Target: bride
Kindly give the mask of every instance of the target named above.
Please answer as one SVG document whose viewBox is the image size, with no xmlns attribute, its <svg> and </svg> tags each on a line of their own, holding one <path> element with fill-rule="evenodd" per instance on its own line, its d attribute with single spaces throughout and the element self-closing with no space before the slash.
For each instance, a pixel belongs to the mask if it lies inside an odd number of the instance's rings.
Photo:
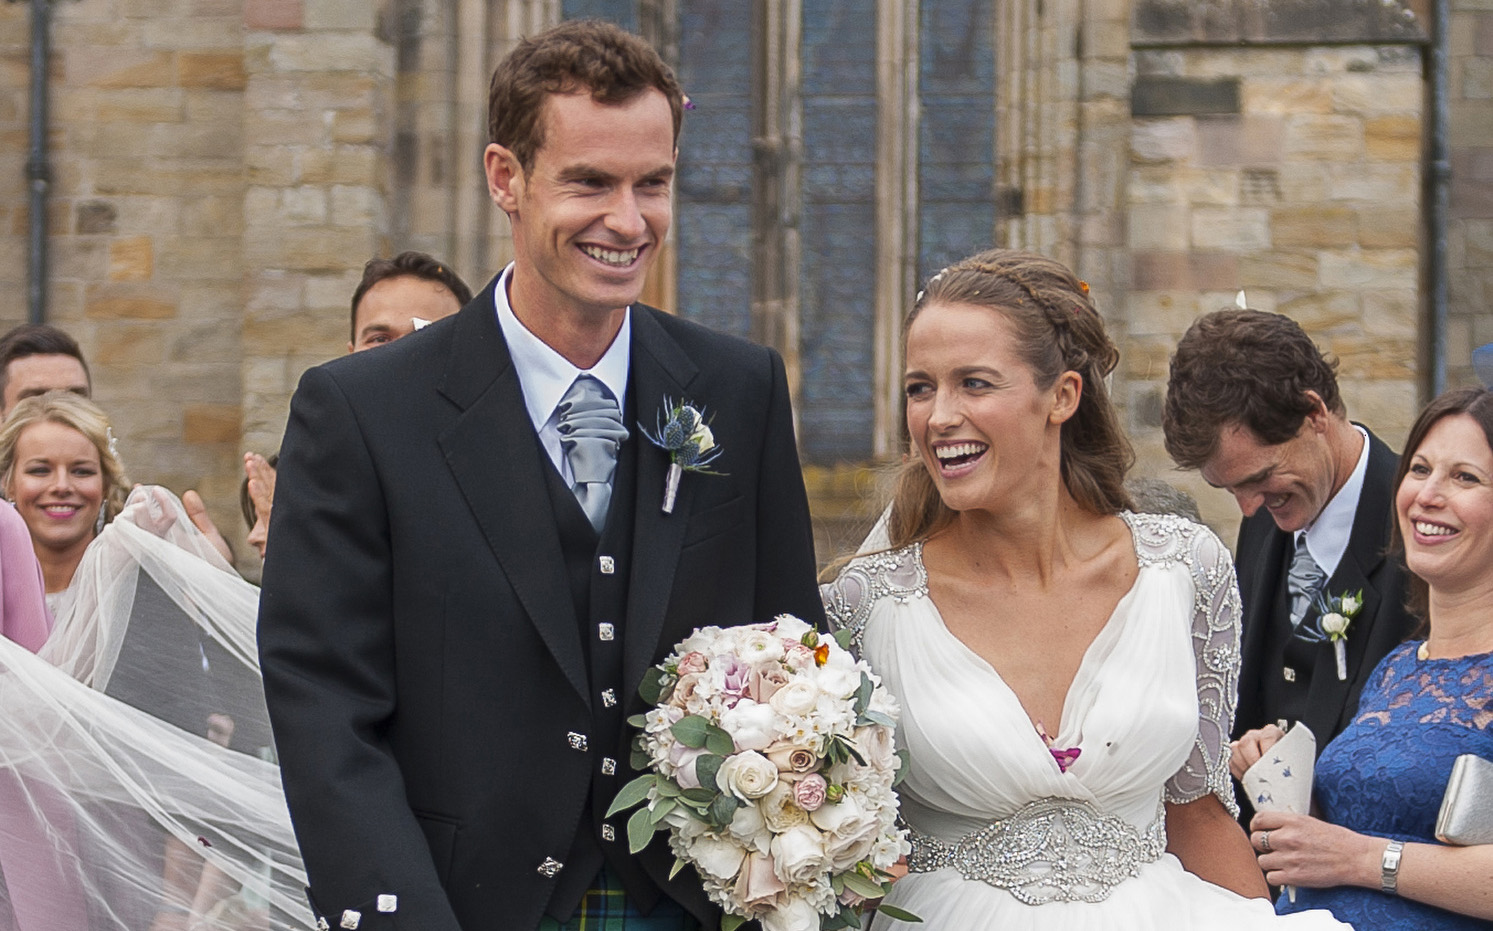
<svg viewBox="0 0 1493 931">
<path fill-rule="evenodd" d="M 922 917 L 927 929 L 1249 929 L 1288 921 L 1291 928 L 1344 928 L 1322 912 L 1277 919 L 1236 812 L 1226 767 L 1238 668 L 1238 598 L 1229 554 L 1208 529 L 1177 517 L 1130 514 L 1123 481 L 1131 456 L 1104 384 L 1118 357 L 1083 284 L 1060 264 L 1029 253 L 995 250 L 971 257 L 933 276 L 906 323 L 906 420 L 913 447 L 889 513 L 887 548 L 856 557 L 824 592 L 830 623 L 850 629 L 861 651 L 903 705 L 898 741 L 911 752 L 908 774 L 899 791 L 914 843 L 907 874 L 886 901 Z M 876 929 L 908 927 L 883 915 Z"/>
</svg>

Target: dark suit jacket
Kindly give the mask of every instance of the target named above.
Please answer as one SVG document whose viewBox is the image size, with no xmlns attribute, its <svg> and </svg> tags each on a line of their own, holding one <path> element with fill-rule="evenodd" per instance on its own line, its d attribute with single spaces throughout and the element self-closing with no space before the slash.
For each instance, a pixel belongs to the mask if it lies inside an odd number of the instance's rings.
<svg viewBox="0 0 1493 931">
<path fill-rule="evenodd" d="M 363 927 L 441 931 L 536 927 L 556 882 L 537 870 L 548 857 L 563 861 L 581 825 L 597 762 L 566 735 L 587 732 L 593 702 L 577 618 L 543 474 L 544 459 L 496 318 L 491 285 L 463 311 L 391 346 L 337 360 L 306 372 L 295 396 L 281 454 L 260 614 L 261 661 L 287 796 L 317 909 L 335 926 L 345 907 L 363 911 Z M 651 444 L 639 447 L 628 610 L 620 625 L 627 714 L 644 711 L 636 690 L 645 671 L 698 625 L 742 625 L 789 611 L 817 624 L 823 617 L 815 583 L 811 532 L 782 362 L 774 352 L 638 305 L 633 308 L 630 386 L 640 418 L 650 429 L 665 396 L 707 407 L 721 452 L 714 475 L 685 474 L 672 515 L 660 510 L 669 457 Z M 641 855 L 653 881 L 708 923 L 714 914 L 691 870 L 668 882 L 671 858 L 661 837 Z M 618 787 L 628 780 L 628 733 L 614 737 L 622 751 Z M 374 913 L 378 894 L 398 895 L 397 913 Z"/>
<path fill-rule="evenodd" d="M 1347 550 L 1324 588 L 1324 594 L 1339 595 L 1363 590 L 1364 605 L 1347 632 L 1347 680 L 1338 680 L 1333 648 L 1328 641 L 1309 645 L 1298 640 L 1290 643 L 1291 657 L 1282 657 L 1280 649 L 1288 629 L 1286 579 L 1294 548 L 1294 534 L 1280 531 L 1264 508 L 1243 522 L 1237 544 L 1236 564 L 1243 609 L 1242 658 L 1239 701 L 1234 736 L 1285 717 L 1305 721 L 1314 733 L 1319 751 L 1353 719 L 1364 683 L 1379 661 L 1414 630 L 1415 622 L 1405 610 L 1404 571 L 1387 553 L 1394 514 L 1394 477 L 1399 457 L 1371 432 L 1369 460 Z M 1287 683 L 1283 667 L 1290 665 L 1296 681 Z M 1301 623 L 1310 624 L 1316 615 L 1313 609 Z M 1298 714 L 1282 714 L 1284 709 L 1295 709 Z"/>
</svg>

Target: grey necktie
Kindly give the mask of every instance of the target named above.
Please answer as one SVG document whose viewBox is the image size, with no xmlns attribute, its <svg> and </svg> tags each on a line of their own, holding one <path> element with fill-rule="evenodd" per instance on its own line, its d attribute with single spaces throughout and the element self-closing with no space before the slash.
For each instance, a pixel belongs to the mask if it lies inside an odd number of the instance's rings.
<svg viewBox="0 0 1493 931">
<path fill-rule="evenodd" d="M 617 402 L 600 381 L 589 375 L 579 375 L 558 405 L 561 445 L 572 473 L 572 491 L 598 534 L 603 530 L 611 494 L 611 483 L 620 446 L 629 436 Z"/>
<path fill-rule="evenodd" d="M 1288 571 L 1287 586 L 1290 595 L 1291 621 L 1293 628 L 1299 625 L 1326 579 L 1326 575 L 1320 566 L 1315 562 L 1308 549 L 1305 534 L 1301 534 L 1298 539 L 1292 561 Z"/>
</svg>

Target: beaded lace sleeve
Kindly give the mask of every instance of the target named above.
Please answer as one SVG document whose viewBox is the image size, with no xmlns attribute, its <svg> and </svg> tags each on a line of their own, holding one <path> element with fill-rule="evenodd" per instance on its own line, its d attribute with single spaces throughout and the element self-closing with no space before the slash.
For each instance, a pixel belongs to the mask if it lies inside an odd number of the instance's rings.
<svg viewBox="0 0 1493 931">
<path fill-rule="evenodd" d="M 877 602 L 888 597 L 899 600 L 926 595 L 927 581 L 919 554 L 921 543 L 898 549 L 855 558 L 832 583 L 821 585 L 820 591 L 828 624 L 832 631 L 847 629 L 852 632 L 851 651 L 858 656 L 866 626 Z"/>
<path fill-rule="evenodd" d="M 1198 740 L 1182 769 L 1165 784 L 1168 802 L 1191 802 L 1211 791 L 1234 818 L 1239 818 L 1239 803 L 1234 800 L 1234 786 L 1229 780 L 1229 734 L 1234 728 L 1234 709 L 1239 703 L 1239 582 L 1234 573 L 1234 559 L 1212 530 L 1194 524 L 1189 563 L 1196 591 L 1193 597 L 1192 622 L 1192 648 L 1197 657 L 1198 699 Z"/>
<path fill-rule="evenodd" d="M 1182 768 L 1165 783 L 1165 801 L 1182 805 L 1212 792 L 1232 815 L 1239 816 L 1229 776 L 1230 738 L 1237 699 L 1240 658 L 1240 599 L 1230 553 L 1208 528 L 1171 515 L 1126 515 L 1137 540 L 1137 549 L 1142 565 L 1162 565 L 1180 562 L 1188 567 L 1194 590 L 1191 636 L 1195 657 L 1199 720 L 1194 748 Z"/>
</svg>

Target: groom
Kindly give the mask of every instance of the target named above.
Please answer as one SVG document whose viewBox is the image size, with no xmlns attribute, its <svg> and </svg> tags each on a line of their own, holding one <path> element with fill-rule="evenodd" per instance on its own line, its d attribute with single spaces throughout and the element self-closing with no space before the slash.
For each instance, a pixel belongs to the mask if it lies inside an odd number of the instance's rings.
<svg viewBox="0 0 1493 931">
<path fill-rule="evenodd" d="M 485 169 L 490 196 L 511 220 L 515 261 L 462 311 L 376 353 L 354 354 L 305 373 L 294 400 L 281 455 L 261 607 L 260 652 L 286 792 L 307 869 L 313 908 L 331 927 L 433 931 L 577 928 L 690 929 L 719 919 L 690 870 L 668 879 L 672 858 L 662 840 L 629 857 L 624 820 L 603 817 L 618 788 L 631 778 L 628 716 L 645 710 L 636 692 L 644 672 L 696 627 L 765 621 L 781 611 L 820 621 L 808 510 L 796 452 L 785 371 L 777 354 L 634 303 L 667 233 L 683 96 L 671 72 L 644 42 L 608 24 L 572 21 L 519 44 L 492 76 Z M 705 409 L 719 454 L 709 474 L 685 471 L 669 508 L 664 507 L 670 453 L 648 442 L 667 400 Z"/>
</svg>

